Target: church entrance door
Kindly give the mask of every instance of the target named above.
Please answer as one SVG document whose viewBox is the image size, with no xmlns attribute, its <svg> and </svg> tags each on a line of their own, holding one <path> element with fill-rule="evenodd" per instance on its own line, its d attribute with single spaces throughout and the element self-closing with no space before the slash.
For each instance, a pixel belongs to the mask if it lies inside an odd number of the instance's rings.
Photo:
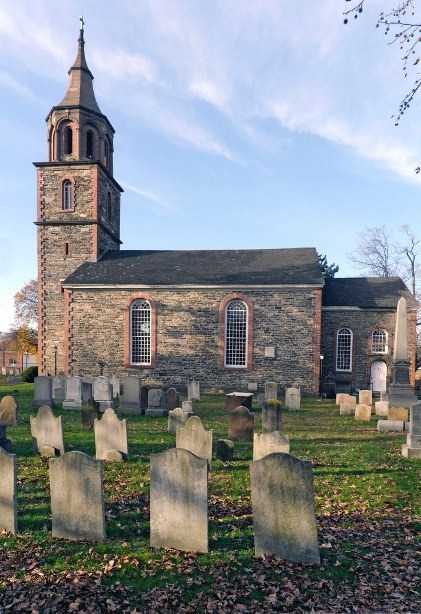
<svg viewBox="0 0 421 614">
<path fill-rule="evenodd" d="M 371 375 L 372 389 L 375 393 L 387 389 L 387 366 L 385 362 L 380 360 L 372 362 L 371 369 Z"/>
</svg>

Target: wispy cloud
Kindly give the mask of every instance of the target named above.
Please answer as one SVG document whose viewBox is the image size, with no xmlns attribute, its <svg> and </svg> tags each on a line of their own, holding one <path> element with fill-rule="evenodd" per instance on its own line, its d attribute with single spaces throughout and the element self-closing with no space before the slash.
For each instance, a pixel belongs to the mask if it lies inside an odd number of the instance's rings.
<svg viewBox="0 0 421 614">
<path fill-rule="evenodd" d="M 159 208 L 176 213 L 180 213 L 180 209 L 176 206 L 174 204 L 170 203 L 161 197 L 151 192 L 142 189 L 134 185 L 123 182 L 122 185 L 124 189 L 132 192 L 140 196 Z"/>
</svg>

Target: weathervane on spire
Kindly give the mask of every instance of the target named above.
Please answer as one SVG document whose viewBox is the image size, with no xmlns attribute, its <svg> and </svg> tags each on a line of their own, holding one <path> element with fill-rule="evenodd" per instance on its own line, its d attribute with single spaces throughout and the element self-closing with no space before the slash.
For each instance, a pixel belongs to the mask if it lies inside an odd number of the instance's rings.
<svg viewBox="0 0 421 614">
<path fill-rule="evenodd" d="M 81 29 L 83 32 L 84 28 L 84 24 L 85 24 L 83 16 L 82 15 L 79 19 L 81 23 Z"/>
</svg>

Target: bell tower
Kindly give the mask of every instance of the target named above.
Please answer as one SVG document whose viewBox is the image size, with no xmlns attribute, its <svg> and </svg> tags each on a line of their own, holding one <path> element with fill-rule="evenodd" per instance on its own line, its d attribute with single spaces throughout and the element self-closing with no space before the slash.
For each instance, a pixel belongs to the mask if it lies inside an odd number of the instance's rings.
<svg viewBox="0 0 421 614">
<path fill-rule="evenodd" d="M 113 145 L 114 129 L 97 104 L 93 87 L 93 76 L 85 60 L 83 19 L 82 18 L 76 59 L 69 71 L 69 84 L 66 94 L 60 103 L 52 108 L 46 119 L 48 134 L 48 162 L 36 162 L 37 174 L 37 238 L 39 299 L 39 373 L 54 375 L 58 372 L 68 373 L 70 368 L 65 347 L 66 297 L 60 285 L 69 274 L 86 261 L 96 261 L 106 250 L 118 250 L 120 246 L 120 194 L 123 190 L 113 177 Z"/>
</svg>

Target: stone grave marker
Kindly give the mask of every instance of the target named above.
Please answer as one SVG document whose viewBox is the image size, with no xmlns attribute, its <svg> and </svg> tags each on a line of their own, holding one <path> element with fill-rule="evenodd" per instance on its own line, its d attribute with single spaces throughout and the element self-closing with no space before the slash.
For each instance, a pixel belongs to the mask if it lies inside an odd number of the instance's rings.
<svg viewBox="0 0 421 614">
<path fill-rule="evenodd" d="M 54 403 L 52 393 L 52 378 L 48 376 L 39 376 L 34 378 L 34 399 L 32 405 L 33 408 L 38 408 L 45 405 L 49 407 L 53 407 Z"/>
<path fill-rule="evenodd" d="M 17 405 L 16 401 L 14 397 L 10 395 L 6 395 L 1 399 L 0 404 L 0 425 L 13 427 L 17 426 Z"/>
<path fill-rule="evenodd" d="M 274 453 L 250 463 L 251 488 L 255 551 L 256 556 L 271 554 L 295 562 L 320 564 L 313 482 L 313 471 L 311 461 L 298 459 L 287 453 Z"/>
<path fill-rule="evenodd" d="M 386 420 L 378 420 L 377 427 L 378 432 L 403 432 L 405 429 L 405 422 L 401 420 L 396 420 L 394 421 L 390 420 Z"/>
<path fill-rule="evenodd" d="M 182 407 L 183 411 L 189 414 L 195 413 L 193 411 L 193 401 L 186 400 L 188 401 L 182 401 Z"/>
<path fill-rule="evenodd" d="M 98 402 L 99 406 L 100 412 L 105 412 L 106 409 L 110 408 L 114 409 L 114 404 L 112 394 L 112 387 L 108 378 L 108 377 L 100 375 L 94 379 L 93 386 L 93 396 L 94 400 Z"/>
<path fill-rule="evenodd" d="M 350 403 L 346 402 L 344 402 L 340 404 L 340 412 L 339 410 L 340 415 L 345 416 L 353 415 L 355 412 L 355 406 Z"/>
<path fill-rule="evenodd" d="M 65 409 L 77 410 L 81 409 L 82 399 L 82 379 L 78 376 L 68 376 L 65 381 L 65 399 L 62 404 Z"/>
<path fill-rule="evenodd" d="M 140 393 L 140 399 L 142 414 L 144 414 L 148 406 L 148 393 L 149 391 L 147 386 L 141 386 Z"/>
<path fill-rule="evenodd" d="M 277 400 L 278 396 L 278 386 L 276 382 L 266 382 L 265 385 L 265 391 L 264 396 L 265 394 L 265 400 Z"/>
<path fill-rule="evenodd" d="M 206 459 L 210 467 L 212 459 L 212 446 L 213 430 L 206 430 L 203 426 L 200 418 L 196 416 L 192 416 L 188 420 L 184 428 L 177 428 L 176 435 L 176 448 L 182 448 L 189 451 L 197 457 Z"/>
<path fill-rule="evenodd" d="M 110 382 L 112 389 L 112 394 L 113 398 L 116 398 L 120 397 L 120 379 L 117 374 L 112 374 L 110 377 Z"/>
<path fill-rule="evenodd" d="M 262 429 L 263 433 L 267 433 L 275 431 L 281 431 L 282 419 L 282 406 L 280 401 L 276 400 L 271 400 L 262 402 Z"/>
<path fill-rule="evenodd" d="M 388 416 L 389 405 L 388 401 L 376 401 L 375 404 L 375 413 L 377 416 L 386 417 Z"/>
<path fill-rule="evenodd" d="M 65 379 L 62 375 L 58 374 L 53 378 L 52 383 L 52 392 L 54 401 L 56 405 L 62 405 L 65 399 Z"/>
<path fill-rule="evenodd" d="M 17 522 L 17 463 L 15 454 L 10 454 L 0 447 L 0 532 L 5 531 L 16 533 L 18 529 Z"/>
<path fill-rule="evenodd" d="M 247 407 L 251 412 L 252 410 L 253 393 L 249 393 L 237 392 L 233 392 L 226 395 L 226 408 L 230 410 L 235 408 L 239 406 Z"/>
<path fill-rule="evenodd" d="M 174 548 L 184 551 L 208 552 L 208 470 L 206 458 L 199 458 L 187 450 L 178 448 L 168 450 L 159 454 L 151 454 L 150 459 L 150 546 L 158 548 Z"/>
<path fill-rule="evenodd" d="M 83 430 L 92 430 L 94 427 L 94 421 L 100 417 L 99 404 L 91 398 L 90 400 L 82 401 L 81 416 L 81 426 Z"/>
<path fill-rule="evenodd" d="M 55 417 L 51 409 L 46 406 L 40 407 L 36 416 L 30 416 L 31 433 L 33 444 L 33 450 L 35 454 L 43 454 L 43 448 L 53 448 L 56 454 L 64 455 L 64 446 L 62 422 L 62 416 Z"/>
<path fill-rule="evenodd" d="M 219 460 L 226 461 L 233 460 L 234 454 L 234 450 L 235 446 L 233 441 L 228 439 L 220 439 L 217 441 L 216 454 L 216 458 Z"/>
<path fill-rule="evenodd" d="M 371 417 L 371 405 L 367 404 L 361 404 L 361 403 L 356 405 L 355 414 L 355 420 L 364 421 L 369 421 Z"/>
<path fill-rule="evenodd" d="M 258 383 L 256 382 L 248 382 L 247 387 L 248 391 L 251 392 L 257 392 L 258 390 Z"/>
<path fill-rule="evenodd" d="M 108 460 L 107 453 L 114 451 L 118 452 L 121 456 L 120 460 L 126 460 L 128 455 L 128 446 L 127 423 L 126 419 L 120 420 L 112 408 L 107 408 L 104 413 L 101 420 L 95 419 L 94 424 L 96 458 L 102 460 Z M 113 461 L 117 456 L 112 453 Z"/>
<path fill-rule="evenodd" d="M 285 390 L 285 405 L 288 407 L 289 411 L 296 411 L 300 410 L 301 394 L 300 389 L 295 387 L 290 387 Z"/>
<path fill-rule="evenodd" d="M 165 406 L 168 411 L 175 410 L 173 409 L 179 408 L 180 404 L 180 401 L 179 394 L 175 388 L 169 388 L 165 393 Z"/>
<path fill-rule="evenodd" d="M 380 401 L 387 401 L 389 400 L 388 395 L 389 397 L 387 390 L 383 390 L 385 391 L 380 391 Z"/>
<path fill-rule="evenodd" d="M 102 542 L 106 540 L 103 489 L 102 462 L 91 458 L 87 455 L 78 451 L 71 451 L 59 458 L 50 459 L 49 464 L 52 524 L 52 536 L 72 540 L 90 540 Z"/>
<path fill-rule="evenodd" d="M 388 419 L 393 421 L 397 420 L 408 421 L 409 416 L 409 412 L 407 408 L 403 407 L 389 407 L 387 415 Z"/>
<path fill-rule="evenodd" d="M 370 405 L 371 407 L 372 401 L 372 394 L 371 390 L 360 390 L 359 393 L 359 404 L 363 404 Z"/>
<path fill-rule="evenodd" d="M 350 395 L 347 393 L 336 393 L 336 405 L 340 405 L 339 406 L 343 403 L 347 402 Z"/>
<path fill-rule="evenodd" d="M 86 378 L 82 378 L 81 387 L 81 400 L 83 405 L 83 402 L 93 401 L 93 382 L 91 381 L 86 381 Z"/>
<path fill-rule="evenodd" d="M 119 412 L 121 413 L 133 415 L 140 415 L 145 413 L 141 402 L 141 379 L 137 376 L 128 375 L 123 380 L 123 394 L 120 400 Z"/>
<path fill-rule="evenodd" d="M 290 442 L 289 435 L 284 435 L 277 431 L 268 432 L 260 434 L 256 433 L 254 435 L 253 450 L 253 460 L 258 460 L 272 453 L 290 453 Z"/>
<path fill-rule="evenodd" d="M 162 389 L 151 389 L 148 393 L 148 407 L 145 412 L 145 415 L 150 416 L 164 416 L 168 415 L 168 411 L 165 406 L 165 397 L 164 393 Z"/>
<path fill-rule="evenodd" d="M 168 420 L 168 432 L 175 435 L 177 431 L 177 428 L 184 428 L 189 418 L 189 414 L 183 411 L 183 409 L 179 407 L 169 411 Z"/>
<path fill-rule="evenodd" d="M 12 444 L 11 440 L 7 438 L 7 427 L 4 425 L 0 425 L 0 448 L 8 452 L 12 452 Z"/>
<path fill-rule="evenodd" d="M 194 380 L 190 380 L 187 387 L 188 391 L 188 400 L 192 400 L 192 401 L 196 400 L 200 401 L 200 384 L 199 382 Z"/>
<path fill-rule="evenodd" d="M 240 440 L 253 441 L 254 414 L 245 407 L 240 406 L 235 409 L 230 411 L 228 417 L 228 437 Z"/>
<path fill-rule="evenodd" d="M 409 431 L 407 437 L 407 442 L 402 447 L 402 455 L 408 458 L 421 458 L 421 402 L 412 405 L 410 409 L 410 414 Z"/>
</svg>

